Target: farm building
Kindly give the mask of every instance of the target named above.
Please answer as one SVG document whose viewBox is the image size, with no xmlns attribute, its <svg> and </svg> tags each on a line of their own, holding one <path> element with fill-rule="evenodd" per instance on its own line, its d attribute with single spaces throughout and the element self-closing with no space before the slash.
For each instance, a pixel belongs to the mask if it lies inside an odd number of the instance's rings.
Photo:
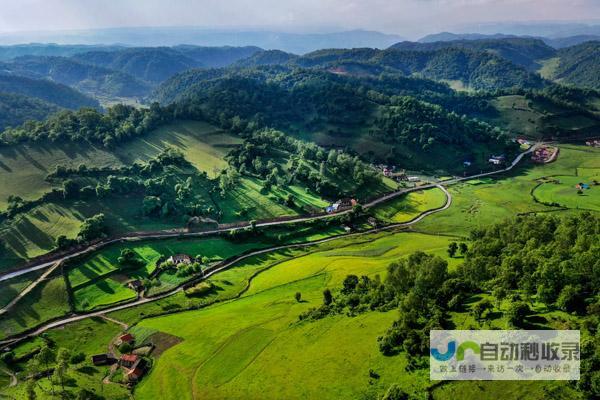
<svg viewBox="0 0 600 400">
<path fill-rule="evenodd" d="M 128 333 L 123 335 L 122 335 L 117 339 L 116 344 L 118 346 L 119 346 L 124 343 L 133 344 L 135 340 L 134 336 L 132 334 Z"/>
<path fill-rule="evenodd" d="M 170 257 L 167 261 L 171 262 L 176 265 L 181 264 L 191 264 L 193 260 L 192 261 L 192 257 L 186 254 L 175 254 Z"/>
<path fill-rule="evenodd" d="M 107 354 L 96 354 L 98 355 L 93 355 L 91 358 L 93 364 L 96 366 L 106 365 L 113 364 L 116 360 L 109 355 Z"/>
<path fill-rule="evenodd" d="M 419 182 L 421 179 L 419 177 L 415 176 L 410 176 L 406 179 L 410 182 Z"/>
<path fill-rule="evenodd" d="M 137 292 L 139 292 L 143 290 L 144 288 L 143 283 L 139 280 L 133 280 L 128 283 L 128 287 L 133 290 Z"/>
<path fill-rule="evenodd" d="M 505 156 L 503 155 L 499 155 L 501 156 L 493 156 L 487 161 L 490 163 L 495 165 L 499 165 L 505 162 Z"/>
<path fill-rule="evenodd" d="M 131 368 L 137 362 L 139 358 L 138 355 L 134 354 L 126 354 L 122 355 L 119 361 L 119 364 L 124 367 Z"/>
<path fill-rule="evenodd" d="M 147 370 L 147 363 L 145 359 L 139 358 L 131 367 L 127 372 L 126 374 L 129 381 L 132 382 L 138 381 L 145 373 Z"/>
</svg>

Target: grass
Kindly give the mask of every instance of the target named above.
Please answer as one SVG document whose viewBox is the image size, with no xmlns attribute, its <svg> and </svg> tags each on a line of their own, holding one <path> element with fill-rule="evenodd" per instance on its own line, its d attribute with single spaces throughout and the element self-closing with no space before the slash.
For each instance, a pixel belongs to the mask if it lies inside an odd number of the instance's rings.
<svg viewBox="0 0 600 400">
<path fill-rule="evenodd" d="M 443 206 L 446 201 L 446 197 L 443 191 L 438 188 L 431 189 L 408 193 L 408 194 L 385 203 L 376 207 L 373 211 L 375 217 L 383 221 L 397 223 L 407 222 L 415 218 L 422 213 L 428 210 L 435 209 Z"/>
<path fill-rule="evenodd" d="M 217 175 L 228 166 L 223 157 L 234 147 L 242 143 L 242 139 L 219 129 L 205 122 L 191 121 L 181 121 L 160 128 L 143 137 L 120 146 L 116 153 L 122 161 L 128 164 L 137 161 L 141 162 L 149 160 L 168 147 L 173 147 L 183 152 L 185 158 L 201 171 L 205 171 L 212 177 Z"/>
<path fill-rule="evenodd" d="M 40 276 L 44 271 L 35 271 L 30 273 L 26 274 L 0 282 L 0 308 L 5 307 L 11 301 L 24 289 L 28 286 Z"/>
<path fill-rule="evenodd" d="M 59 317 L 64 315 L 70 311 L 68 299 L 68 294 L 63 276 L 57 276 L 41 283 L 26 296 L 16 303 L 9 313 L 0 316 L 0 338 L 4 338 L 24 331 L 51 319 Z"/>
<path fill-rule="evenodd" d="M 114 155 L 99 146 L 92 145 L 88 143 L 81 144 L 77 143 L 42 143 L 38 144 L 23 144 L 12 146 L 5 146 L 0 149 L 0 209 L 5 209 L 9 195 L 16 195 L 28 200 L 37 199 L 45 192 L 51 189 L 51 184 L 44 180 L 48 174 L 53 171 L 56 165 L 64 165 L 75 167 L 82 163 L 91 166 L 101 167 L 106 166 L 118 166 L 122 165 L 121 161 Z"/>
<path fill-rule="evenodd" d="M 581 168 L 577 170 L 577 176 L 567 176 L 561 175 L 555 176 L 543 183 L 534 190 L 533 195 L 538 201 L 546 203 L 555 203 L 567 208 L 600 211 L 600 186 L 593 185 L 593 180 L 600 181 L 600 169 Z M 581 194 L 578 194 L 578 190 L 575 186 L 581 183 L 585 183 L 589 185 L 589 189 L 583 189 Z"/>
<path fill-rule="evenodd" d="M 258 261 L 271 266 L 253 278 L 240 299 L 215 305 L 201 310 L 142 320 L 139 326 L 179 336 L 185 340 L 162 354 L 151 374 L 136 390 L 136 397 L 149 398 L 160 394 L 166 398 L 254 398 L 264 396 L 283 398 L 356 398 L 369 393 L 379 394 L 403 373 L 405 362 L 403 356 L 385 357 L 378 352 L 376 337 L 383 332 L 395 317 L 395 312 L 366 314 L 355 318 L 340 317 L 328 318 L 314 323 L 297 323 L 297 317 L 302 311 L 321 302 L 324 287 L 337 288 L 347 274 L 384 275 L 388 263 L 419 248 L 443 256 L 450 238 L 410 233 L 398 233 L 388 236 L 380 234 L 341 239 L 318 246 L 303 255 L 297 254 L 291 259 L 282 254 L 272 253 L 273 260 L 253 260 L 238 267 L 255 269 Z M 370 386 L 368 372 L 371 367 L 381 373 L 382 378 Z M 423 382 L 417 382 L 406 376 L 405 383 L 408 388 L 417 389 Z M 239 280 L 238 271 L 230 270 L 236 279 L 232 286 L 242 287 L 247 280 Z M 302 293 L 303 302 L 296 302 L 293 295 L 297 290 Z M 303 383 L 289 386 L 289 381 Z"/>
<path fill-rule="evenodd" d="M 546 177 L 574 175 L 579 168 L 595 169 L 600 167 L 600 151 L 583 146 L 561 145 L 559 158 L 554 162 L 549 164 L 538 165 L 527 162 L 505 176 L 500 176 L 488 182 L 478 182 L 474 185 L 468 182 L 450 186 L 449 191 L 453 197 L 453 204 L 449 209 L 425 219 L 417 225 L 417 229 L 432 233 L 437 233 L 467 236 L 472 229 L 488 226 L 521 213 L 538 212 L 554 212 L 560 209 L 535 202 L 531 194 L 538 185 L 540 179 Z M 584 198 L 592 201 L 591 195 Z M 589 192 L 595 191 L 596 187 L 592 187 Z"/>
<path fill-rule="evenodd" d="M 597 122 L 585 115 L 568 112 L 552 104 L 535 100 L 529 100 L 520 95 L 510 95 L 506 96 L 501 96 L 491 101 L 491 105 L 495 108 L 495 114 L 493 117 L 483 116 L 495 125 L 498 125 L 518 135 L 525 135 L 531 137 L 540 138 L 540 132 L 544 132 L 549 128 L 554 129 L 559 128 L 573 131 L 575 136 L 579 136 L 576 131 L 599 125 Z M 550 69 L 552 64 L 548 64 L 547 69 Z"/>
<path fill-rule="evenodd" d="M 214 260 L 225 259 L 242 253 L 250 249 L 256 249 L 264 247 L 269 244 L 256 241 L 233 242 L 221 237 L 213 237 L 202 239 L 173 239 L 157 241 L 151 241 L 129 242 L 111 246 L 103 250 L 80 263 L 75 264 L 69 268 L 68 275 L 69 282 L 74 289 L 74 295 L 76 310 L 89 310 L 135 298 L 135 292 L 124 285 L 128 279 L 146 279 L 155 268 L 158 260 L 163 255 L 167 257 L 174 254 L 183 253 L 195 257 L 199 255 Z M 145 263 L 144 267 L 134 270 L 119 271 L 117 259 L 124 248 L 132 249 Z M 161 274 L 160 280 L 165 279 L 165 288 L 161 287 L 155 288 L 161 290 L 168 290 L 169 286 L 176 286 L 181 280 L 168 274 Z"/>
</svg>

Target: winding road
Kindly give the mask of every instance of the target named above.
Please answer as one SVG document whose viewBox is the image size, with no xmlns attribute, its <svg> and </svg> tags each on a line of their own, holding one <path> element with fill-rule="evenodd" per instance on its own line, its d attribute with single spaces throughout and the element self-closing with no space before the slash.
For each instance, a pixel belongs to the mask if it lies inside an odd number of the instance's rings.
<svg viewBox="0 0 600 400">
<path fill-rule="evenodd" d="M 468 180 L 494 175 L 510 171 L 528 154 L 541 144 L 538 143 L 525 152 L 518 155 L 508 167 L 500 170 L 463 177 L 458 177 L 439 183 L 424 185 L 417 187 L 404 189 L 383 196 L 363 205 L 365 210 L 394 198 L 407 193 L 437 187 L 446 194 L 446 202 L 442 207 L 424 212 L 409 222 L 393 224 L 382 227 L 360 232 L 339 235 L 311 242 L 283 245 L 250 252 L 210 268 L 199 280 L 205 279 L 228 268 L 244 259 L 274 251 L 312 246 L 345 237 L 349 237 L 414 225 L 428 216 L 448 209 L 452 203 L 452 197 L 445 186 Z M 101 316 L 105 314 L 137 306 L 169 297 L 183 290 L 185 285 L 191 282 L 187 282 L 169 291 L 153 297 L 143 297 L 131 302 L 88 313 L 73 315 L 41 325 L 35 330 L 0 341 L 0 346 L 5 347 L 30 337 L 38 335 L 47 330 L 88 318 Z M 176 232 L 167 232 L 146 236 L 135 235 L 107 240 L 101 244 L 97 244 L 65 256 L 61 259 L 12 272 L 0 277 L 0 281 L 15 277 L 53 265 L 59 264 L 70 259 L 95 251 L 109 244 L 123 240 L 168 238 L 175 237 L 202 237 L 250 226 L 249 222 L 248 224 L 233 228 L 225 228 L 208 231 L 188 233 Z M 350 209 L 331 214 L 314 216 L 308 216 L 282 221 L 259 222 L 255 226 L 264 227 L 289 224 L 333 217 L 349 213 Z M 18 300 L 12 300 L 15 304 Z"/>
</svg>

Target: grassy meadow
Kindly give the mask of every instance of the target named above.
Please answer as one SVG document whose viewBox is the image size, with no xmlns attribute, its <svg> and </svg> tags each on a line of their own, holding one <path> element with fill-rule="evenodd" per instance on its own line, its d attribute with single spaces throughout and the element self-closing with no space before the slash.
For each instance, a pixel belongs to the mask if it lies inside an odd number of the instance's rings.
<svg viewBox="0 0 600 400">
<path fill-rule="evenodd" d="M 366 314 L 353 319 L 342 316 L 311 323 L 297 323 L 298 314 L 322 301 L 322 291 L 327 287 L 336 289 L 347 274 L 384 275 L 388 264 L 397 258 L 419 249 L 444 256 L 450 238 L 410 233 L 397 233 L 392 235 L 365 235 L 358 238 L 346 238 L 320 245 L 305 255 L 286 260 L 278 260 L 251 280 L 239 300 L 217 304 L 201 310 L 142 320 L 138 325 L 182 337 L 183 342 L 162 354 L 150 376 L 136 390 L 136 396 L 143 398 L 161 395 L 167 398 L 253 398 L 265 393 L 281 398 L 315 397 L 328 398 L 356 398 L 368 392 L 379 393 L 400 375 L 406 365 L 403 356 L 386 358 L 378 352 L 376 338 L 396 316 L 394 312 Z M 369 386 L 369 368 L 382 372 L 382 379 Z M 424 382 L 415 381 L 407 376 L 404 383 L 413 389 Z M 306 383 L 302 385 L 286 385 L 290 378 Z M 302 302 L 296 302 L 293 294 L 298 291 L 302 293 Z M 454 265 L 459 261 L 454 259 L 450 261 Z"/>
<path fill-rule="evenodd" d="M 415 218 L 425 211 L 442 207 L 445 203 L 446 197 L 443 191 L 437 188 L 425 190 L 415 192 L 411 192 L 405 195 L 392 200 L 376 207 L 372 211 L 375 217 L 383 221 L 395 223 L 400 223 L 409 221 Z"/>
<path fill-rule="evenodd" d="M 453 204 L 449 209 L 424 220 L 417 225 L 417 229 L 432 233 L 452 234 L 456 235 L 467 236 L 472 229 L 489 225 L 521 213 L 538 212 L 560 212 L 559 208 L 550 206 L 536 202 L 532 194 L 537 196 L 538 186 L 546 177 L 563 176 L 575 176 L 578 170 L 588 171 L 600 168 L 600 150 L 582 146 L 566 145 L 561 145 L 559 157 L 554 163 L 540 165 L 527 162 L 506 175 L 487 180 L 480 180 L 452 185 L 448 189 L 453 197 Z M 580 208 L 593 209 L 597 206 L 597 198 L 593 195 L 600 190 L 596 187 L 592 187 L 584 196 L 577 197 L 575 188 L 569 198 L 575 198 L 578 202 Z"/>
</svg>

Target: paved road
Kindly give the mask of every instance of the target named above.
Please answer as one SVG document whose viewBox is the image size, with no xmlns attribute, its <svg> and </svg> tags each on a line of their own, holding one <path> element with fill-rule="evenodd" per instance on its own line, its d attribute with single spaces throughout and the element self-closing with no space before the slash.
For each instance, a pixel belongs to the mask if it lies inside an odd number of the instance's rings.
<svg viewBox="0 0 600 400">
<path fill-rule="evenodd" d="M 205 279 L 233 265 L 242 260 L 250 257 L 284 249 L 305 247 L 327 242 L 345 237 L 377 232 L 394 228 L 411 226 L 429 215 L 443 211 L 449 208 L 452 203 L 452 197 L 445 187 L 459 182 L 502 173 L 509 171 L 515 167 L 526 155 L 531 153 L 540 143 L 533 146 L 527 151 L 518 155 L 508 167 L 500 170 L 463 177 L 458 177 L 436 184 L 430 184 L 401 190 L 381 197 L 364 205 L 363 208 L 369 208 L 406 193 L 436 187 L 442 190 L 446 196 L 446 203 L 440 208 L 424 212 L 414 219 L 408 222 L 390 225 L 368 231 L 348 234 L 327 238 L 312 242 L 279 246 L 255 251 L 241 256 L 210 269 L 201 279 Z M 141 298 L 132 302 L 89 313 L 75 315 L 51 322 L 41 326 L 32 332 L 16 336 L 10 339 L 0 341 L 0 346 L 6 346 L 29 337 L 35 336 L 47 330 L 87 318 L 97 316 L 103 316 L 104 314 L 137 306 L 169 297 L 183 290 L 183 285 L 170 291 L 153 297 Z M 334 214 L 300 217 L 292 220 L 257 223 L 256 227 L 260 227 L 286 224 L 326 218 L 342 215 L 350 212 L 352 210 L 345 210 Z M 162 238 L 188 236 L 205 236 L 240 228 L 227 228 L 195 233 L 162 233 L 150 236 L 143 236 L 143 238 Z M 98 244 L 75 253 L 68 255 L 58 261 L 62 262 L 98 249 Z M 34 266 L 27 269 L 14 272 L 13 277 L 42 268 L 38 266 Z M 113 239 L 103 244 L 103 245 L 124 240 L 142 238 L 138 236 L 133 237 Z"/>
<path fill-rule="evenodd" d="M 367 231 L 345 234 L 310 242 L 284 245 L 259 250 L 245 254 L 234 259 L 211 268 L 201 279 L 205 279 L 232 266 L 233 265 L 245 259 L 259 255 L 279 250 L 306 247 L 324 243 L 338 239 L 371 233 L 379 232 L 401 227 L 407 227 L 417 223 L 429 215 L 443 211 L 449 208 L 452 203 L 452 199 L 451 195 L 446 188 L 440 185 L 433 185 L 443 191 L 446 196 L 446 202 L 442 207 L 424 212 L 412 220 L 407 222 L 389 225 Z M 169 291 L 156 296 L 151 297 L 141 298 L 132 302 L 115 306 L 98 311 L 84 314 L 73 315 L 65 318 L 48 323 L 29 333 L 16 336 L 10 339 L 0 341 L 0 346 L 7 346 L 30 337 L 36 336 L 47 330 L 92 317 L 105 317 L 105 314 L 137 306 L 169 297 L 183 290 L 185 285 L 182 285 Z"/>
<path fill-rule="evenodd" d="M 131 234 L 131 236 L 126 236 L 115 238 L 93 245 L 81 250 L 76 251 L 56 260 L 45 262 L 1 275 L 0 282 L 6 280 L 48 267 L 54 264 L 58 261 L 63 262 L 87 254 L 91 253 L 105 246 L 125 240 L 154 239 L 181 237 L 199 237 L 208 236 L 250 226 L 249 222 L 248 224 L 232 228 L 230 227 L 198 232 L 167 231 L 149 235 Z M 523 157 L 532 152 L 541 143 L 537 143 L 527 151 L 518 155 L 508 168 L 500 170 L 463 177 L 459 177 L 437 184 L 430 184 L 412 188 L 403 189 L 383 196 L 368 203 L 363 205 L 364 208 L 369 208 L 394 198 L 410 192 L 431 188 L 440 185 L 446 186 L 463 181 L 497 174 L 509 171 L 521 161 Z M 265 227 L 289 224 L 329 218 L 349 213 L 350 209 L 330 214 L 314 216 L 305 216 L 286 220 L 278 221 L 260 222 L 255 225 L 258 227 Z"/>
</svg>

